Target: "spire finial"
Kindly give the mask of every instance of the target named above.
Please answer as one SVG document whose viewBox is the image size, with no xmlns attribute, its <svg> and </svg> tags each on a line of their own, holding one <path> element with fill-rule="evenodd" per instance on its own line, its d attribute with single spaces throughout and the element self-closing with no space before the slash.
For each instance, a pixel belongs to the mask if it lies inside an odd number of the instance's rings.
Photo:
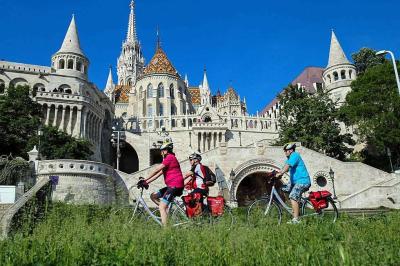
<svg viewBox="0 0 400 266">
<path fill-rule="evenodd" d="M 128 28 L 127 37 L 127 42 L 135 43 L 137 39 L 136 32 L 136 25 L 134 9 L 135 5 L 133 0 L 132 0 L 130 4 L 130 11 Z"/>
<path fill-rule="evenodd" d="M 135 6 L 134 0 L 131 0 L 130 6 L 131 10 L 133 10 Z"/>
<path fill-rule="evenodd" d="M 158 24 L 157 26 L 156 34 L 157 38 L 157 50 L 161 48 L 161 43 L 160 32 Z"/>
</svg>

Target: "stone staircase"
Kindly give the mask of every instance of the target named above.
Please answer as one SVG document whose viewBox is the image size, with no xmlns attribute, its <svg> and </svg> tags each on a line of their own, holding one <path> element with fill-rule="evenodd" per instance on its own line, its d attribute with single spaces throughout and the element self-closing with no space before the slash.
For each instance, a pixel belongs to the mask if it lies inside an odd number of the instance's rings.
<svg viewBox="0 0 400 266">
<path fill-rule="evenodd" d="M 2 239 L 6 238 L 9 232 L 13 216 L 17 213 L 19 209 L 25 205 L 31 198 L 35 196 L 38 191 L 48 183 L 50 182 L 50 179 L 46 178 L 42 178 L 29 190 L 24 194 L 13 204 L 8 205 L 8 207 L 3 205 L 2 215 L 0 216 L 0 239 Z"/>
<path fill-rule="evenodd" d="M 384 207 L 394 209 L 400 209 L 400 174 L 392 174 L 390 177 L 383 181 L 378 182 L 375 184 L 366 187 L 361 190 L 346 197 L 339 199 L 340 207 L 344 209 L 351 208 L 362 208 L 369 205 L 369 208 L 375 208 Z"/>
</svg>

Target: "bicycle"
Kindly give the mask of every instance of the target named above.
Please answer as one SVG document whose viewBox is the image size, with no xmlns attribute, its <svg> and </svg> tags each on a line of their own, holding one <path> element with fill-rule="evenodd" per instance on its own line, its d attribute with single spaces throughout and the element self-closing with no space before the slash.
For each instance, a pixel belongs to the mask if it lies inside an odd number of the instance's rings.
<svg viewBox="0 0 400 266">
<path fill-rule="evenodd" d="M 249 207 L 247 211 L 247 220 L 249 224 L 254 226 L 279 225 L 282 221 L 282 209 L 292 215 L 292 209 L 284 201 L 279 194 L 276 188 L 276 172 L 274 171 L 268 176 L 270 179 L 269 184 L 273 184 L 270 195 L 266 194 L 260 199 L 254 201 Z M 327 197 L 327 208 L 318 210 L 314 209 L 313 205 L 308 198 L 302 197 L 300 203 L 300 218 L 313 217 L 334 222 L 336 221 L 339 215 L 337 208 L 334 201 L 331 197 Z"/>
</svg>

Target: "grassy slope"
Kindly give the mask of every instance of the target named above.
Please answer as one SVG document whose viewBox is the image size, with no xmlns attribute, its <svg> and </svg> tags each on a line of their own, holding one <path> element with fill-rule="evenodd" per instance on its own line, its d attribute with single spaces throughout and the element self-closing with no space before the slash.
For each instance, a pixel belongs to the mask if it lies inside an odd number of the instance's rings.
<svg viewBox="0 0 400 266">
<path fill-rule="evenodd" d="M 213 227 L 207 226 L 188 228 L 174 228 L 162 229 L 151 222 L 143 222 L 125 223 L 126 215 L 113 215 L 111 210 L 92 206 L 83 206 L 79 207 L 59 204 L 55 206 L 45 220 L 36 227 L 32 234 L 23 229 L 11 238 L 0 243 L 0 265 L 52 264 L 78 265 L 189 265 L 351 265 L 400 265 L 400 213 L 396 212 L 365 218 L 342 217 L 336 224 L 318 223 L 310 220 L 298 225 L 282 225 L 263 229 L 249 228 L 243 220 L 243 215 L 238 215 L 238 220 L 233 230 L 226 230 L 222 225 Z"/>
</svg>

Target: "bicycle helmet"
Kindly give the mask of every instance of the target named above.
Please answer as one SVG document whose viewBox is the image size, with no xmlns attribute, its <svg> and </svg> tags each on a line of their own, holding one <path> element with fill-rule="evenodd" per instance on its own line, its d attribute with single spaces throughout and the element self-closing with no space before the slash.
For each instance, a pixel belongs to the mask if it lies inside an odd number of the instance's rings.
<svg viewBox="0 0 400 266">
<path fill-rule="evenodd" d="M 196 160 L 201 161 L 202 159 L 201 155 L 197 153 L 194 153 L 189 156 L 189 160 Z"/>
<path fill-rule="evenodd" d="M 288 142 L 290 143 L 286 143 L 283 148 L 284 151 L 291 150 L 295 150 L 296 148 L 296 143 L 292 142 Z"/>
<path fill-rule="evenodd" d="M 173 149 L 173 143 L 171 139 L 165 139 L 163 142 L 163 143 L 160 148 L 160 150 L 168 150 L 172 151 Z"/>
</svg>

